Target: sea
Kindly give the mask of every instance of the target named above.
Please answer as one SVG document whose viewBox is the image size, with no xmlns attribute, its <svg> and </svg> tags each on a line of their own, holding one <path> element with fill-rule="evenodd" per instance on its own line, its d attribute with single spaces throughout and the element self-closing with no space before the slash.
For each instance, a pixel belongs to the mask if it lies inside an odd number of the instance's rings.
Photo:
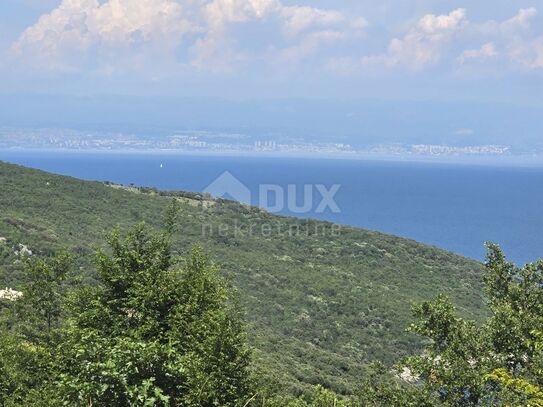
<svg viewBox="0 0 543 407">
<path fill-rule="evenodd" d="M 162 189 L 212 193 L 258 205 L 280 214 L 319 219 L 405 237 L 454 252 L 480 261 L 484 260 L 486 240 L 499 243 L 510 261 L 520 265 L 543 257 L 543 166 L 422 162 L 380 160 L 266 156 L 246 156 L 207 154 L 175 154 L 164 152 L 131 153 L 6 150 L 0 152 L 0 160 L 88 180 L 108 181 Z"/>
</svg>

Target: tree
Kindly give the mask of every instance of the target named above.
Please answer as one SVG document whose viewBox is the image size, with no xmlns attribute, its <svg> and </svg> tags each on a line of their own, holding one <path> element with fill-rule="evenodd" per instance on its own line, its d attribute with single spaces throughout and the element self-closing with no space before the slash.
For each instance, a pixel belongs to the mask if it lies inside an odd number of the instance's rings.
<svg viewBox="0 0 543 407">
<path fill-rule="evenodd" d="M 543 366 L 541 333 L 543 329 L 543 261 L 538 261 L 519 268 L 508 262 L 498 246 L 489 243 L 484 278 L 491 317 L 482 326 L 458 317 L 453 306 L 445 296 L 440 296 L 434 300 L 415 307 L 413 312 L 418 321 L 409 328 L 428 339 L 429 343 L 422 355 L 409 358 L 405 363 L 420 379 L 420 386 L 437 395 L 441 404 L 455 406 L 473 406 L 502 404 L 524 406 L 543 406 Z"/>
<path fill-rule="evenodd" d="M 387 407 L 405 406 L 420 407 L 430 407 L 436 404 L 436 397 L 421 386 L 411 386 L 409 383 L 402 381 L 400 377 L 392 372 L 380 363 L 374 363 L 370 365 L 369 371 L 362 383 L 353 401 L 353 406 L 361 407 L 364 406 Z"/>
<path fill-rule="evenodd" d="M 268 397 L 261 397 L 253 402 L 252 406 L 279 407 L 355 407 L 353 400 L 348 398 L 341 398 L 332 392 L 319 385 L 316 385 L 306 394 L 294 399 L 291 395 L 282 395 L 278 394 Z"/>
<path fill-rule="evenodd" d="M 63 304 L 66 297 L 65 281 L 71 266 L 71 259 L 67 254 L 63 253 L 49 259 L 30 258 L 26 260 L 23 270 L 24 283 L 21 297 L 4 305 L 0 320 L 0 406 L 10 406 L 31 405 L 36 406 L 54 404 L 54 394 L 46 394 L 46 389 L 52 383 L 51 364 L 53 357 L 53 351 L 59 340 L 58 330 L 63 320 Z"/>
<path fill-rule="evenodd" d="M 97 258 L 100 286 L 83 288 L 76 291 L 69 303 L 70 312 L 64 331 L 64 339 L 59 350 L 60 392 L 67 402 L 78 405 L 129 406 L 135 405 L 192 406 L 234 406 L 249 398 L 249 354 L 241 315 L 223 279 L 218 275 L 217 268 L 211 264 L 198 248 L 193 250 L 190 258 L 181 269 L 173 262 L 168 234 L 150 234 L 141 223 L 123 239 L 117 229 L 109 238 L 110 253 L 99 252 Z"/>
<path fill-rule="evenodd" d="M 64 302 L 67 294 L 66 280 L 72 265 L 71 256 L 63 252 L 48 260 L 32 258 L 26 261 L 24 269 L 24 276 L 26 281 L 23 285 L 21 298 L 15 302 L 14 311 L 18 314 L 15 320 L 17 325 L 17 331 L 22 334 L 25 340 L 35 344 L 49 342 L 62 322 Z"/>
</svg>

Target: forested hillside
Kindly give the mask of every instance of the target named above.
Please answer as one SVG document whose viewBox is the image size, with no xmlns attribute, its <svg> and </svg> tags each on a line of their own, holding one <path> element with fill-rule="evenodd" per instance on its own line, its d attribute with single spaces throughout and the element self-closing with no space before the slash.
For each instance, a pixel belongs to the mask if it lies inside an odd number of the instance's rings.
<svg viewBox="0 0 543 407">
<path fill-rule="evenodd" d="M 321 384 L 340 393 L 348 393 L 354 390 L 369 363 L 376 360 L 392 363 L 402 356 L 421 350 L 421 338 L 404 331 L 411 320 L 411 303 L 432 299 L 439 293 L 446 293 L 457 306 L 461 315 L 479 320 L 487 313 L 482 298 L 482 277 L 480 264 L 445 251 L 400 238 L 348 227 L 337 228 L 329 223 L 275 216 L 258 209 L 223 200 L 215 200 L 189 193 L 155 191 L 151 189 L 122 187 L 95 182 L 87 182 L 0 162 L 0 286 L 18 289 L 23 282 L 21 270 L 24 258 L 30 256 L 49 257 L 65 248 L 74 257 L 79 275 L 85 284 L 94 285 L 97 276 L 94 249 L 103 246 L 104 235 L 119 225 L 122 231 L 143 220 L 151 228 L 162 228 L 165 211 L 175 196 L 180 206 L 180 227 L 173 237 L 174 254 L 186 257 L 195 243 L 199 243 L 238 291 L 248 321 L 249 341 L 254 348 L 254 366 L 297 392 L 312 384 Z"/>
</svg>

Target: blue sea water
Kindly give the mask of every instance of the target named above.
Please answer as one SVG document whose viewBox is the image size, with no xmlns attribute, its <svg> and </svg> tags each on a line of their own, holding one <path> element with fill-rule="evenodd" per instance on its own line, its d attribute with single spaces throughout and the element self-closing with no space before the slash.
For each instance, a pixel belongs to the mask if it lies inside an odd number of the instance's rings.
<svg viewBox="0 0 543 407">
<path fill-rule="evenodd" d="M 311 211 L 296 216 L 317 218 L 403 236 L 480 260 L 484 259 L 484 241 L 498 242 L 511 260 L 520 264 L 543 257 L 543 168 L 505 167 L 426 163 L 300 158 L 256 157 L 242 157 L 206 155 L 83 153 L 14 151 L 0 151 L 0 160 L 6 161 L 88 180 L 106 180 L 120 183 L 174 190 L 202 191 L 227 170 L 250 190 L 252 204 L 259 204 L 259 186 L 266 184 L 276 185 L 288 195 L 288 185 L 295 185 L 298 206 L 303 204 L 304 185 L 324 185 L 327 190 L 336 184 L 341 186 L 333 198 L 341 212 L 335 214 L 328 206 L 323 213 L 316 213 L 321 194 L 313 187 Z M 281 213 L 292 214 L 286 204 Z"/>
</svg>

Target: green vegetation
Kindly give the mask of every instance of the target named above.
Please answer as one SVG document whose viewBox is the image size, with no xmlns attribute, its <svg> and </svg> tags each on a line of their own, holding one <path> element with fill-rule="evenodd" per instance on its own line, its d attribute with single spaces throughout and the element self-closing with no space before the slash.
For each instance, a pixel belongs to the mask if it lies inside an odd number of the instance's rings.
<svg viewBox="0 0 543 407">
<path fill-rule="evenodd" d="M 209 257 L 219 264 L 225 278 L 239 293 L 239 304 L 246 312 L 248 344 L 254 349 L 252 359 L 256 380 L 269 385 L 273 395 L 276 382 L 285 395 L 312 392 L 312 385 L 320 385 L 342 395 L 356 392 L 362 380 L 369 375 L 370 362 L 381 361 L 388 367 L 404 356 L 419 353 L 427 343 L 415 333 L 406 333 L 405 328 L 411 320 L 410 305 L 429 300 L 443 291 L 457 306 L 460 316 L 481 322 L 488 313 L 482 297 L 483 278 L 480 264 L 441 250 L 404 239 L 348 227 L 337 229 L 329 223 L 274 216 L 255 208 L 223 200 L 212 200 L 196 194 L 163 192 L 81 181 L 0 162 L 0 238 L 0 274 L 0 287 L 10 287 L 22 291 L 31 290 L 32 274 L 24 270 L 27 247 L 33 253 L 30 258 L 47 259 L 33 265 L 35 273 L 55 283 L 41 294 L 50 302 L 41 312 L 49 315 L 50 323 L 32 316 L 32 325 L 16 327 L 22 320 L 12 320 L 13 328 L 31 344 L 35 341 L 55 341 L 61 318 L 58 307 L 73 286 L 85 288 L 70 308 L 77 309 L 90 300 L 94 313 L 108 305 L 91 298 L 99 290 L 105 290 L 104 263 L 95 263 L 95 250 L 102 248 L 103 236 L 117 227 L 126 232 L 134 224 L 144 221 L 150 230 L 162 228 L 164 215 L 174 196 L 180 208 L 179 229 L 171 234 L 171 258 L 192 259 L 192 245 L 200 244 Z M 134 337 L 119 337 L 120 327 L 114 315 L 107 315 L 112 332 L 95 351 L 102 355 Z M 47 348 L 28 345 L 19 356 L 19 364 L 45 363 Z M 24 369 L 5 376 L 0 387 L 21 386 L 34 381 Z M 72 329 L 85 327 L 90 335 L 101 329 L 97 321 L 80 320 L 74 315 L 65 315 Z M 15 354 L 10 349 L 25 347 L 11 336 L 3 339 L 4 354 Z M 85 373 L 67 369 L 64 373 L 79 386 L 85 383 Z M 64 270 L 65 260 L 57 255 L 64 252 L 73 259 L 75 272 L 68 276 Z M 127 381 L 126 389 L 141 394 L 145 390 Z M 75 347 L 84 344 L 85 337 L 70 337 Z M 156 382 L 141 383 L 150 392 L 154 392 Z M 34 372 L 47 376 L 43 365 Z M 139 354 L 128 342 L 126 349 Z M 376 393 L 389 391 L 378 387 Z M 112 355 L 112 364 L 120 361 Z M 90 386 L 86 391 L 98 391 Z"/>
<path fill-rule="evenodd" d="M 490 244 L 488 248 L 485 277 L 485 293 L 490 305 L 491 313 L 489 318 L 481 324 L 460 318 L 450 300 L 442 294 L 431 300 L 412 307 L 416 321 L 408 328 L 426 339 L 424 350 L 416 355 L 402 359 L 393 370 L 386 369 L 381 365 L 375 365 L 373 370 L 362 383 L 354 396 L 342 399 L 332 393 L 318 387 L 312 395 L 282 400 L 279 405 L 294 406 L 338 406 L 351 407 L 374 406 L 441 406 L 445 407 L 460 406 L 525 406 L 538 407 L 543 406 L 543 260 L 518 268 L 507 261 L 498 246 Z"/>
<path fill-rule="evenodd" d="M 122 240 L 117 231 L 109 238 L 110 253 L 98 252 L 98 284 L 92 287 L 79 286 L 66 297 L 62 284 L 67 275 L 66 256 L 60 256 L 47 261 L 28 261 L 24 270 L 28 283 L 23 286 L 22 297 L 8 305 L 3 313 L 2 344 L 0 351 L 0 403 L 4 406 L 65 405 L 132 406 L 235 406 L 247 402 L 249 389 L 249 352 L 245 338 L 242 320 L 217 269 L 196 248 L 181 269 L 175 263 L 167 235 L 148 235 L 143 225 L 139 225 Z"/>
<path fill-rule="evenodd" d="M 485 291 L 491 311 L 491 317 L 481 325 L 459 318 L 449 300 L 442 295 L 413 309 L 418 321 L 411 326 L 412 330 L 429 339 L 429 343 L 422 355 L 409 358 L 406 363 L 421 379 L 427 392 L 439 394 L 438 400 L 446 405 L 491 405 L 497 400 L 503 405 L 528 406 L 543 406 L 543 350 L 542 346 L 543 318 L 543 261 L 529 264 L 520 269 L 507 262 L 503 254 L 496 245 L 489 245 L 485 278 Z"/>
<path fill-rule="evenodd" d="M 4 300 L 0 323 L 0 403 L 4 406 L 215 406 L 322 407 L 405 406 L 543 406 L 543 260 L 519 269 L 507 262 L 497 246 L 489 246 L 485 283 L 491 310 L 491 317 L 483 325 L 460 318 L 447 297 L 442 295 L 412 308 L 417 321 L 409 328 L 427 339 L 424 351 L 399 362 L 393 371 L 375 363 L 352 396 L 342 397 L 319 385 L 296 398 L 283 389 L 263 382 L 267 376 L 250 370 L 251 362 L 242 317 L 233 292 L 197 247 L 186 260 L 172 257 L 170 239 L 173 223 L 167 222 L 170 227 L 161 235 L 148 234 L 143 224 L 136 225 L 124 239 L 116 229 L 109 238 L 109 250 L 97 252 L 97 285 L 67 285 L 69 258 L 63 253 L 49 260 L 29 259 L 22 270 L 26 281 L 20 298 Z"/>
<path fill-rule="evenodd" d="M 474 406 L 543 406 L 543 260 L 519 268 L 508 262 L 498 246 L 489 244 L 487 259 L 481 278 L 489 314 L 470 313 L 479 319 L 468 319 L 469 309 L 458 312 L 449 296 L 442 293 L 411 307 L 415 321 L 407 326 L 411 336 L 404 336 L 410 355 L 397 358 L 393 367 L 385 360 L 395 353 L 382 346 L 384 364 L 359 357 L 364 343 L 333 356 L 337 338 L 362 336 L 367 326 L 343 325 L 351 312 L 359 312 L 341 299 L 351 281 L 342 274 L 351 269 L 345 257 L 334 256 L 340 280 L 316 273 L 313 284 L 286 291 L 292 295 L 327 287 L 326 283 L 337 284 L 338 292 L 328 292 L 305 311 L 308 316 L 297 320 L 299 331 L 287 331 L 274 316 L 280 310 L 247 309 L 251 325 L 246 326 L 242 305 L 251 305 L 251 295 L 263 292 L 240 284 L 239 296 L 198 246 L 176 252 L 194 213 L 206 213 L 209 221 L 227 220 L 244 212 L 304 226 L 308 222 L 273 217 L 254 209 L 220 201 L 205 201 L 198 197 L 169 193 L 163 233 L 154 233 L 141 221 L 124 233 L 117 227 L 107 237 L 106 248 L 97 248 L 92 259 L 68 244 L 68 251 L 59 250 L 56 239 L 43 239 L 45 233 L 55 233 L 51 225 L 35 225 L 27 218 L 5 218 L 29 243 L 14 243 L 15 232 L 2 240 L 5 264 L 22 295 L 10 292 L 0 300 L 0 406 L 232 406 L 255 407 Z M 325 310 L 338 320 L 328 322 L 337 336 L 301 347 L 302 343 L 290 341 L 305 330 L 316 336 L 315 326 L 326 326 L 326 320 L 311 321 L 322 302 L 327 301 Z M 360 248 L 372 244 L 380 254 L 389 240 L 404 247 L 411 242 L 347 228 L 337 239 L 346 246 L 357 232 L 366 239 Z M 311 250 L 309 236 L 324 247 L 324 237 L 309 234 L 285 239 L 259 236 L 248 242 L 277 239 L 289 259 L 301 254 L 286 243 L 301 245 L 300 250 Z M 97 184 L 79 183 L 83 190 L 89 184 L 95 193 L 117 193 L 121 198 L 164 202 L 159 193 L 123 190 Z M 443 261 L 446 255 L 462 264 L 460 258 L 422 246 L 412 255 L 428 262 L 428 251 Z M 222 242 L 237 255 L 267 264 L 262 251 L 253 257 L 238 247 Z M 44 174 L 5 165 L 5 169 L 26 172 L 26 182 Z M 299 378 L 295 386 L 287 387 L 279 374 L 283 367 L 286 378 Z M 375 311 L 382 313 L 387 301 L 373 296 Z M 383 326 L 380 339 L 388 341 L 392 327 Z M 316 258 L 313 267 L 331 262 L 327 256 Z M 344 371 L 338 363 L 349 361 L 356 371 Z M 231 272 L 234 282 L 242 282 L 247 274 Z M 371 331 L 372 347 L 380 340 L 378 331 Z M 265 342 L 260 330 L 278 335 Z M 51 208 L 48 212 L 49 220 L 61 214 Z M 457 291 L 444 285 L 439 288 L 455 295 Z M 296 375 L 310 365 L 308 376 Z M 292 277 L 291 284 L 309 283 Z M 78 182 L 48 175 L 57 181 Z M 41 233 L 43 246 L 33 239 Z M 315 373 L 323 375 L 313 382 L 309 381 Z M 181 231 L 176 229 L 180 209 Z M 91 202 L 103 203 L 97 194 Z M 346 394 L 334 391 L 334 385 Z M 35 249 L 44 251 L 37 257 Z M 250 343 L 257 345 L 252 353 Z"/>
</svg>

